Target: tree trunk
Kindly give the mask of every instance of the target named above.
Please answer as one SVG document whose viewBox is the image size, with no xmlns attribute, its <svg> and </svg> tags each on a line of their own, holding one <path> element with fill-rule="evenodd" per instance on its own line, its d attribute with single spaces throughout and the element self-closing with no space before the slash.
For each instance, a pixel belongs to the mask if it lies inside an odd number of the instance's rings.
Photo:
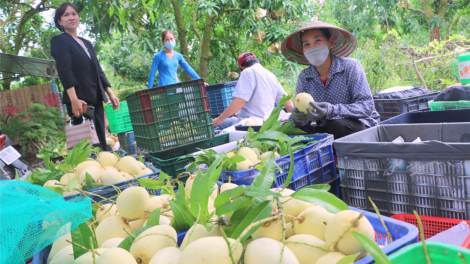
<svg viewBox="0 0 470 264">
<path fill-rule="evenodd" d="M 13 74 L 5 72 L 2 73 L 3 77 L 2 84 L 3 90 L 10 90 L 11 86 L 11 78 L 13 75 Z"/>
<path fill-rule="evenodd" d="M 189 49 L 188 48 L 186 32 L 181 9 L 178 5 L 178 0 L 173 0 L 171 1 L 174 11 L 175 19 L 177 28 L 179 43 L 180 41 L 180 52 L 185 58 L 188 63 L 190 63 Z M 183 80 L 187 81 L 192 79 L 185 71 L 183 78 Z"/>
<path fill-rule="evenodd" d="M 210 48 L 210 42 L 212 29 L 215 21 L 216 15 L 214 12 L 211 16 L 207 16 L 203 34 L 202 42 L 200 43 L 201 47 L 200 61 L 199 66 L 199 73 L 200 77 L 206 80 L 208 76 L 207 65 L 208 65 Z"/>
<path fill-rule="evenodd" d="M 440 27 L 435 27 L 430 29 L 430 42 L 431 42 L 436 39 L 440 42 L 441 38 L 440 40 Z"/>
</svg>

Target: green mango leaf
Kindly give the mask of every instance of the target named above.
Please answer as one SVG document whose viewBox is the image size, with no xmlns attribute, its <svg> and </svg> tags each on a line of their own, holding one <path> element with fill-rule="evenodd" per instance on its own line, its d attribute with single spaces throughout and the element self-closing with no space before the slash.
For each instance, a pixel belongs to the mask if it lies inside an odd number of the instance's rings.
<svg viewBox="0 0 470 264">
<path fill-rule="evenodd" d="M 170 201 L 169 204 L 174 215 L 174 223 L 172 220 L 172 227 L 174 227 L 177 232 L 180 232 L 188 230 L 190 226 L 186 223 L 190 220 L 185 217 L 189 217 L 193 214 L 190 214 L 190 216 L 184 214 L 183 211 L 175 201 Z"/>
<path fill-rule="evenodd" d="M 274 179 L 274 171 L 277 165 L 274 156 L 270 156 L 266 162 L 265 163 L 265 167 L 261 170 L 259 174 L 254 180 L 252 184 L 252 186 L 262 188 L 268 190 L 270 189 L 273 183 Z"/>
<path fill-rule="evenodd" d="M 63 196 L 63 195 L 65 191 L 62 187 L 48 186 L 44 187 L 46 188 L 62 196 Z"/>
<path fill-rule="evenodd" d="M 132 236 L 128 236 L 117 246 L 120 248 L 122 248 L 126 250 L 126 251 L 130 251 L 132 244 L 139 235 L 153 226 L 147 226 L 139 228 L 138 230 L 133 233 L 132 232 Z M 126 230 L 129 231 L 130 233 L 130 230 Z"/>
<path fill-rule="evenodd" d="M 78 181 L 80 181 L 76 178 L 74 178 L 67 184 L 66 189 L 69 193 L 70 192 L 76 187 L 77 187 Z"/>
<path fill-rule="evenodd" d="M 98 246 L 96 240 L 93 235 L 92 231 L 86 223 L 82 223 L 75 229 L 71 232 L 72 242 L 73 242 L 86 248 L 90 249 L 92 248 L 91 244 L 92 242 L 95 249 L 99 247 Z M 76 259 L 87 252 L 87 251 L 78 246 L 74 245 L 73 244 L 74 259 Z M 91 237 L 92 241 L 91 243 L 90 239 Z"/>
<path fill-rule="evenodd" d="M 361 253 L 356 253 L 356 254 L 345 256 L 347 257 L 344 257 L 338 262 L 335 264 L 351 264 L 355 262 L 357 258 L 360 254 Z"/>
<path fill-rule="evenodd" d="M 311 141 L 311 138 L 303 136 L 295 136 L 297 137 L 290 138 L 287 143 L 287 144 L 289 147 L 292 146 L 297 143 L 305 141 Z"/>
<path fill-rule="evenodd" d="M 380 248 L 375 242 L 365 235 L 356 231 L 350 231 L 350 232 L 361 244 L 366 250 L 374 259 L 376 264 L 391 264 L 391 263 L 386 254 Z"/>
<path fill-rule="evenodd" d="M 159 224 L 161 208 L 156 208 L 158 209 L 153 210 L 151 214 L 149 215 L 146 226 L 154 226 Z"/>
<path fill-rule="evenodd" d="M 97 188 L 103 186 L 103 184 L 96 183 L 96 182 L 91 175 L 87 172 L 86 171 L 85 183 L 82 187 L 82 190 L 86 191 L 89 190 Z"/>
<path fill-rule="evenodd" d="M 288 187 L 292 180 L 295 168 L 294 161 L 294 155 L 292 151 L 290 154 L 291 161 L 289 171 L 285 182 L 283 188 L 284 189 Z"/>
<path fill-rule="evenodd" d="M 286 95 L 284 95 L 282 99 L 280 101 L 278 105 L 278 106 L 275 107 L 271 113 L 270 117 L 265 121 L 264 122 L 259 131 L 259 133 L 263 133 L 269 129 L 276 126 L 277 125 L 279 125 L 278 118 L 279 120 L 279 115 L 282 108 L 287 101 L 291 100 L 292 96 Z M 278 129 L 277 126 L 276 129 Z"/>
<path fill-rule="evenodd" d="M 229 161 L 231 162 L 229 163 L 236 163 L 244 161 L 246 159 L 242 156 L 237 155 L 232 157 L 231 157 Z"/>
<path fill-rule="evenodd" d="M 284 133 L 288 135 L 298 135 L 305 134 L 307 133 L 299 128 L 293 126 L 294 122 L 295 121 L 293 121 L 282 124 L 277 130 L 278 131 Z"/>
<path fill-rule="evenodd" d="M 223 160 L 228 158 L 224 155 L 220 155 L 212 164 L 207 171 L 203 175 L 199 172 L 194 180 L 191 192 L 190 198 L 190 209 L 193 215 L 198 215 L 198 223 L 205 225 L 207 220 L 209 216 L 208 207 L 209 197 L 213 190 L 220 176 L 223 166 L 220 166 Z"/>
<path fill-rule="evenodd" d="M 302 188 L 316 189 L 314 190 L 324 191 L 326 192 L 330 190 L 331 186 L 328 184 L 314 184 L 316 185 L 312 185 L 304 187 Z"/>
<path fill-rule="evenodd" d="M 268 189 L 266 189 L 258 187 L 251 185 L 247 186 L 246 185 L 245 195 L 248 196 L 256 197 L 258 196 L 265 197 L 270 196 L 277 197 L 281 197 L 283 196 L 279 193 L 271 191 Z"/>
<path fill-rule="evenodd" d="M 250 198 L 246 196 L 242 196 L 234 199 L 230 202 L 223 205 L 216 209 L 216 212 L 215 212 L 217 216 L 221 216 L 226 214 L 232 212 L 250 205 L 251 204 L 251 200 Z"/>
<path fill-rule="evenodd" d="M 137 179 L 137 180 L 141 186 L 146 188 L 147 189 L 156 190 L 161 189 L 164 185 L 165 187 L 165 182 L 160 180 L 144 179 Z M 162 176 L 161 174 L 160 177 Z"/>
<path fill-rule="evenodd" d="M 174 226 L 173 227 L 179 232 L 188 230 L 189 227 L 193 225 L 196 220 L 196 216 L 191 211 L 186 200 L 186 195 L 184 185 L 179 182 L 178 191 L 176 194 L 176 199 L 171 201 L 170 200 L 170 205 L 171 209 L 175 216 Z"/>
<path fill-rule="evenodd" d="M 241 223 L 237 225 L 233 233 L 231 234 L 231 238 L 236 239 L 243 233 L 244 229 L 248 227 L 251 224 L 257 221 L 261 220 L 270 216 L 272 209 L 273 206 L 272 201 L 264 201 L 252 209 L 241 222 Z M 259 226 L 252 228 L 241 240 L 241 242 L 245 242 L 244 241 L 251 236 L 251 234 L 255 232 L 260 226 Z"/>
<path fill-rule="evenodd" d="M 235 188 L 227 190 L 226 190 L 218 195 L 215 200 L 214 203 L 215 208 L 218 208 L 227 203 L 231 201 L 231 199 L 235 198 L 242 195 L 245 191 L 245 187 L 244 185 L 240 185 Z"/>
<path fill-rule="evenodd" d="M 287 135 L 281 132 L 275 131 L 265 131 L 264 133 L 260 134 L 261 133 L 256 133 L 254 137 L 255 139 L 260 140 L 268 140 L 279 141 L 280 138 L 283 142 L 287 142 L 292 139 Z"/>
<path fill-rule="evenodd" d="M 328 192 L 318 190 L 309 188 L 303 188 L 291 194 L 290 196 L 300 200 L 313 203 L 318 205 L 324 208 L 331 213 L 337 213 L 344 210 L 349 210 L 348 205 L 334 195 Z"/>
</svg>

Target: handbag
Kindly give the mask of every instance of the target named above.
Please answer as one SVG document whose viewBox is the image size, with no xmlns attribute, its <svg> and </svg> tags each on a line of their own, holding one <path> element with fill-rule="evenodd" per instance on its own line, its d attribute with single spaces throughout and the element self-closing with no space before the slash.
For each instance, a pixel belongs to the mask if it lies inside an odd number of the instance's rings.
<svg viewBox="0 0 470 264">
<path fill-rule="evenodd" d="M 82 116 L 83 120 L 82 124 L 73 125 L 72 122 L 74 117 L 73 115 L 69 123 L 65 125 L 66 138 L 67 148 L 69 150 L 76 146 L 79 143 L 87 139 L 91 141 L 87 143 L 92 145 L 100 143 L 97 135 L 95 126 L 92 119 L 88 119 Z"/>
</svg>

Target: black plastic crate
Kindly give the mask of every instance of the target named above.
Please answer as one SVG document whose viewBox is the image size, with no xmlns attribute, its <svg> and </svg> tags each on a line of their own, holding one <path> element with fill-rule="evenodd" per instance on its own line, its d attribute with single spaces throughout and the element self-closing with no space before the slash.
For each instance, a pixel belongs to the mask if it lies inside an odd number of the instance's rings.
<svg viewBox="0 0 470 264">
<path fill-rule="evenodd" d="M 454 110 L 429 111 L 406 113 L 394 117 L 380 123 L 381 124 L 400 124 L 423 123 L 449 123 L 466 122 L 470 122 L 470 109 L 458 109 Z"/>
<path fill-rule="evenodd" d="M 401 99 L 374 99 L 375 107 L 377 111 L 380 115 L 382 121 L 383 121 L 403 113 L 414 112 L 418 111 L 429 110 L 428 102 L 432 100 L 439 92 L 433 92 L 428 94 L 412 97 Z"/>
</svg>

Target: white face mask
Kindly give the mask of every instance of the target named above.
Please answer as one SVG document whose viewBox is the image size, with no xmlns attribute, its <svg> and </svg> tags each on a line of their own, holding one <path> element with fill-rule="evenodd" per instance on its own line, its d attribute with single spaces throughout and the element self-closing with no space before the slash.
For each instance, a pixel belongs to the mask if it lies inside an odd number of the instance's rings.
<svg viewBox="0 0 470 264">
<path fill-rule="evenodd" d="M 319 46 L 311 48 L 304 52 L 304 56 L 305 56 L 311 65 L 315 66 L 319 66 L 323 64 L 326 60 L 329 54 L 329 50 L 327 45 L 321 45 L 323 46 Z"/>
</svg>

